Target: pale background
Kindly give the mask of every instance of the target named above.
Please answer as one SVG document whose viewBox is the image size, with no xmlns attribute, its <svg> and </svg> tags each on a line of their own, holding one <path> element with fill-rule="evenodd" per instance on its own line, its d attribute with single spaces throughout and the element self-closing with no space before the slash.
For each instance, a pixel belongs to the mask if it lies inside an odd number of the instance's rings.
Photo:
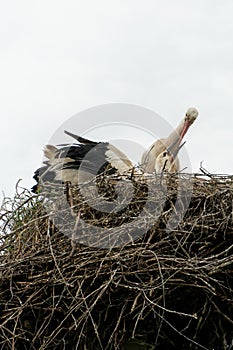
<svg viewBox="0 0 233 350">
<path fill-rule="evenodd" d="M 69 118 L 82 110 L 98 105 L 115 102 L 135 104 L 148 108 L 158 113 L 175 127 L 180 121 L 188 107 L 195 106 L 200 112 L 198 119 L 185 137 L 193 171 L 198 171 L 201 160 L 205 168 L 214 173 L 233 173 L 232 151 L 233 121 L 233 2 L 229 0 L 197 0 L 193 1 L 181 0 L 174 1 L 170 0 L 118 0 L 78 1 L 40 0 L 2 1 L 0 12 L 0 95 L 1 135 L 0 140 L 1 158 L 0 189 L 8 196 L 14 194 L 14 186 L 18 179 L 23 178 L 21 185 L 29 188 L 35 183 L 32 179 L 33 171 L 40 165 L 43 147 L 57 129 Z M 100 130 L 95 139 L 108 141 L 108 134 Z M 140 143 L 145 147 L 152 143 L 150 139 L 140 137 Z M 115 135 L 118 139 L 122 132 L 118 130 Z"/>
</svg>

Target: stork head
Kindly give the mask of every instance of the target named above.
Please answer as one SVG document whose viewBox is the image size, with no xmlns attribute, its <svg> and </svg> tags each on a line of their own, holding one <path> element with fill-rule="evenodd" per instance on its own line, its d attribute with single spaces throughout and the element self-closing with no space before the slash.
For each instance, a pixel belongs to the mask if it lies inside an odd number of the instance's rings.
<svg viewBox="0 0 233 350">
<path fill-rule="evenodd" d="M 192 107 L 188 109 L 185 116 L 184 121 L 183 127 L 181 132 L 180 137 L 179 143 L 181 142 L 184 136 L 189 128 L 193 123 L 196 119 L 198 115 L 198 112 L 196 108 Z"/>
<path fill-rule="evenodd" d="M 199 113 L 198 112 L 196 108 L 192 107 L 188 109 L 185 116 L 185 120 L 188 124 L 190 126 L 196 119 Z"/>
</svg>

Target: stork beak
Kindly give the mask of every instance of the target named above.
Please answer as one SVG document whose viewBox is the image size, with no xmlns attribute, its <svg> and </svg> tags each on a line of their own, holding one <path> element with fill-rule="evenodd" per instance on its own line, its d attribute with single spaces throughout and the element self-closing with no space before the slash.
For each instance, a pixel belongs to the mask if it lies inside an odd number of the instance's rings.
<svg viewBox="0 0 233 350">
<path fill-rule="evenodd" d="M 176 158 L 180 150 L 184 145 L 186 142 L 187 141 L 183 142 L 180 146 L 180 140 L 179 140 L 178 144 L 176 140 L 171 146 L 167 148 L 167 151 L 172 155 L 174 159 Z"/>
<path fill-rule="evenodd" d="M 180 136 L 179 143 L 180 144 L 184 136 L 188 130 L 190 126 L 190 123 L 187 119 L 184 124 L 184 126 Z"/>
<path fill-rule="evenodd" d="M 185 142 L 181 144 L 182 140 L 184 136 L 188 130 L 190 126 L 191 125 L 189 120 L 185 120 L 185 122 L 183 128 L 179 137 L 174 141 L 172 145 L 171 145 L 167 148 L 168 152 L 170 152 L 174 158 L 176 157 L 178 153 L 185 143 Z"/>
<path fill-rule="evenodd" d="M 179 152 L 181 148 L 185 145 L 186 141 L 184 141 L 178 148 L 175 153 L 175 155 L 173 152 L 174 158 L 175 158 Z"/>
</svg>

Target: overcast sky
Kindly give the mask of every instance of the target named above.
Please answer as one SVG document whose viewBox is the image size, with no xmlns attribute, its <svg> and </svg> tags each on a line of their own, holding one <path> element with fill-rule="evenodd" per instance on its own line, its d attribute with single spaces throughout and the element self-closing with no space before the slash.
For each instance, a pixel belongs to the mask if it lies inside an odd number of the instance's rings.
<svg viewBox="0 0 233 350">
<path fill-rule="evenodd" d="M 197 0 L 193 1 L 181 0 L 142 0 L 54 1 L 11 0 L 13 1 L 1 1 L 0 18 L 0 69 L 1 161 L 0 188 L 7 195 L 12 195 L 16 181 L 22 177 L 22 185 L 30 188 L 34 183 L 32 179 L 33 171 L 41 164 L 42 148 L 49 141 L 56 130 L 77 113 L 91 107 L 108 103 L 126 103 L 138 105 L 149 109 L 157 113 L 175 127 L 179 123 L 188 107 L 195 106 L 199 111 L 200 115 L 185 137 L 187 141 L 186 148 L 192 164 L 193 171 L 198 171 L 200 162 L 212 173 L 233 173 L 232 151 L 233 141 L 233 2 L 229 0 Z M 96 137 L 100 140 L 108 140 L 108 133 L 100 129 Z M 151 143 L 151 139 L 144 137 L 139 140 L 146 147 Z M 114 136 L 120 139 L 121 131 L 117 129 Z M 80 130 L 69 130 L 77 133 Z M 145 127 L 150 130 L 150 124 Z"/>
</svg>

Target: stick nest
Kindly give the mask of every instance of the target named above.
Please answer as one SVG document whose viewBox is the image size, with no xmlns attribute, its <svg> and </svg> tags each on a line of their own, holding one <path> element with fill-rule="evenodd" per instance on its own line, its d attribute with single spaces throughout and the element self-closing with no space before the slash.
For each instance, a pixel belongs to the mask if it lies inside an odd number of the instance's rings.
<svg viewBox="0 0 233 350">
<path fill-rule="evenodd" d="M 116 177 L 101 176 L 85 191 L 85 185 L 81 190 L 74 187 L 51 184 L 45 185 L 41 194 L 32 196 L 30 192 L 18 187 L 14 199 L 5 198 L 1 209 L 0 262 L 1 285 L 0 292 L 0 350 L 79 349 L 93 350 L 164 349 L 233 349 L 233 176 L 211 176 L 207 177 L 193 175 L 188 177 L 165 176 L 142 178 L 133 175 L 131 179 L 120 180 Z M 57 220 L 62 215 L 62 221 Z"/>
</svg>

